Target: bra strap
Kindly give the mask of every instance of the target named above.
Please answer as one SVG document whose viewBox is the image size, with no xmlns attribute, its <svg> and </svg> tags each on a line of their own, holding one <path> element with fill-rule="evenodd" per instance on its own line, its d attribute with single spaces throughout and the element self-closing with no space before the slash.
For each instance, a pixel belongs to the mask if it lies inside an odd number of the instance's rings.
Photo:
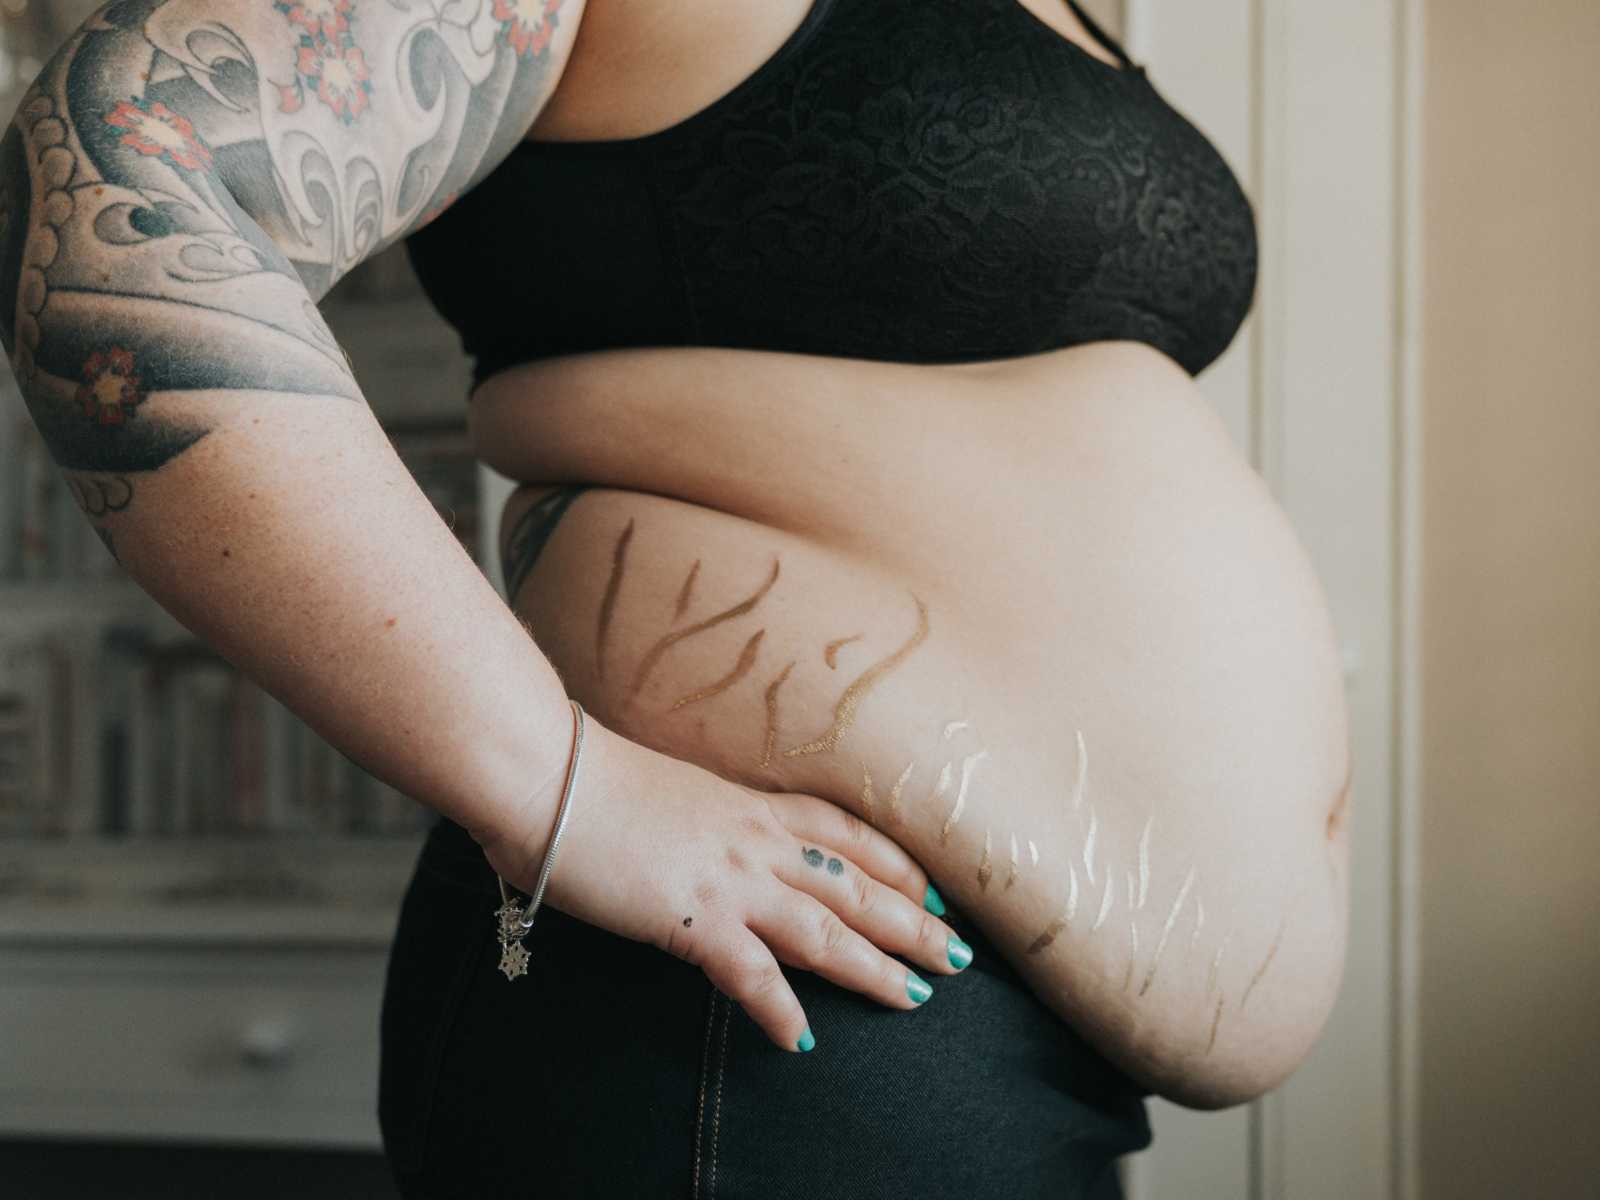
<svg viewBox="0 0 1600 1200">
<path fill-rule="evenodd" d="M 1074 0 L 1063 0 L 1074 13 L 1099 44 L 1110 51 L 1128 68 L 1135 68 L 1136 65 L 1121 44 L 1107 34 L 1097 21 Z"/>
</svg>

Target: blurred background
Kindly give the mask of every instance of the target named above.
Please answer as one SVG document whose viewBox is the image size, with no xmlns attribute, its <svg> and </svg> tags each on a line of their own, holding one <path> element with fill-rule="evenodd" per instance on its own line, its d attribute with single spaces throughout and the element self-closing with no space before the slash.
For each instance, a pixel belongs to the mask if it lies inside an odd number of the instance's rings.
<svg viewBox="0 0 1600 1200">
<path fill-rule="evenodd" d="M 1590 1093 L 1600 1067 L 1600 603 L 1600 152 L 1600 2 L 1577 0 L 1096 0 L 1086 5 L 1227 155 L 1257 204 L 1263 262 L 1255 315 L 1201 384 L 1292 518 L 1329 592 L 1344 657 L 1356 749 L 1354 923 L 1345 987 L 1321 1044 L 1294 1079 L 1256 1104 L 1212 1115 L 1152 1102 L 1156 1145 L 1124 1164 L 1132 1200 L 1263 1197 L 1411 1200 L 1600 1197 L 1600 1118 Z M 374 1114 L 378 999 L 387 941 L 426 813 L 359 770 L 191 638 L 118 573 L 43 455 L 6 369 L 0 366 L 0 1180 L 6 1196 L 389 1196 Z M 389 252 L 349 276 L 323 306 L 396 445 L 446 520 L 497 580 L 481 528 L 507 486 L 467 457 L 463 420 L 467 372 L 455 337 L 419 296 L 402 254 Z M 91 5 L 70 0 L 0 0 L 0 118 Z"/>
</svg>

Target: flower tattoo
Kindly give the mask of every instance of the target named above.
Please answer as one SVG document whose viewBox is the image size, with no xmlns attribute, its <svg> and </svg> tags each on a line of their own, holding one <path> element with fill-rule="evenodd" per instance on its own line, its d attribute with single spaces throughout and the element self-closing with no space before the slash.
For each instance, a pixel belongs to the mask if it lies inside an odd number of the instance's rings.
<svg viewBox="0 0 1600 1200">
<path fill-rule="evenodd" d="M 308 87 L 346 126 L 354 123 L 369 106 L 372 93 L 371 73 L 361 48 L 355 44 L 351 26 L 353 19 L 351 0 L 309 0 L 305 4 L 278 0 L 274 5 L 300 32 L 295 58 L 295 80 L 289 85 L 278 84 L 281 112 L 296 112 L 303 106 Z"/>
<path fill-rule="evenodd" d="M 303 41 L 298 54 L 297 69 L 303 83 L 315 82 L 319 99 L 333 110 L 336 116 L 347 124 L 353 123 L 368 106 L 372 89 L 362 51 L 346 38 L 340 44 L 320 39 L 308 45 Z"/>
<path fill-rule="evenodd" d="M 502 23 L 502 34 L 520 59 L 536 58 L 544 53 L 552 40 L 562 0 L 493 0 L 492 18 Z"/>
<path fill-rule="evenodd" d="M 212 153 L 199 137 L 189 119 L 178 114 L 159 101 L 153 102 L 139 97 L 121 102 L 104 118 L 108 125 L 126 130 L 119 141 L 144 155 L 158 158 L 172 166 L 195 171 L 208 171 L 212 164 Z"/>
<path fill-rule="evenodd" d="M 83 381 L 78 387 L 76 397 L 86 417 L 100 425 L 121 425 L 128 421 L 133 411 L 146 398 L 139 386 L 134 355 L 124 348 L 119 346 L 93 352 L 83 365 Z"/>
<path fill-rule="evenodd" d="M 304 3 L 286 3 L 281 1 L 273 6 L 285 15 L 291 23 L 303 26 L 307 36 L 333 40 L 348 32 L 353 0 L 310 0 Z"/>
</svg>

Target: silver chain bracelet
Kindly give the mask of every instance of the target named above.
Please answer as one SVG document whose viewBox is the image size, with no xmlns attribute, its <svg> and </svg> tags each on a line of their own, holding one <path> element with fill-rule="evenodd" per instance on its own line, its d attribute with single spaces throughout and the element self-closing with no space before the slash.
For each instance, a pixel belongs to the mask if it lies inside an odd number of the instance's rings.
<svg viewBox="0 0 1600 1200">
<path fill-rule="evenodd" d="M 526 974 L 530 956 L 522 941 L 533 926 L 536 913 L 542 901 L 568 818 L 584 739 L 584 712 L 578 701 L 569 699 L 575 722 L 572 752 L 552 836 L 531 896 L 525 906 L 513 898 L 503 878 L 496 873 L 503 905 L 495 912 L 496 927 L 502 953 L 499 968 L 509 982 Z"/>
</svg>

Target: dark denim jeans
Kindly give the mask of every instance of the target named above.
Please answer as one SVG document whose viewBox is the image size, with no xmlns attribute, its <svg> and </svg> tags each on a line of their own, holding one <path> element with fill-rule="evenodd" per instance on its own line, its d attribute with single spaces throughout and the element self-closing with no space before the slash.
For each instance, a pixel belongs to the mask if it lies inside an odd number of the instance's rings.
<svg viewBox="0 0 1600 1200">
<path fill-rule="evenodd" d="M 492 914 L 499 902 L 494 875 L 468 833 L 441 820 L 428 839 L 402 907 L 383 1003 L 380 1115 L 386 1151 L 406 1197 L 819 1198 L 1120 1198 L 1114 1159 L 1151 1141 L 1141 1093 L 1039 1004 L 973 925 L 952 908 L 946 919 L 975 949 L 974 965 L 957 977 L 935 977 L 935 996 L 917 1011 L 888 1010 L 806 972 L 789 972 L 818 1043 L 807 1055 L 782 1052 L 693 966 L 545 908 L 526 942 L 532 956 L 528 975 L 510 983 L 499 973 Z"/>
</svg>

